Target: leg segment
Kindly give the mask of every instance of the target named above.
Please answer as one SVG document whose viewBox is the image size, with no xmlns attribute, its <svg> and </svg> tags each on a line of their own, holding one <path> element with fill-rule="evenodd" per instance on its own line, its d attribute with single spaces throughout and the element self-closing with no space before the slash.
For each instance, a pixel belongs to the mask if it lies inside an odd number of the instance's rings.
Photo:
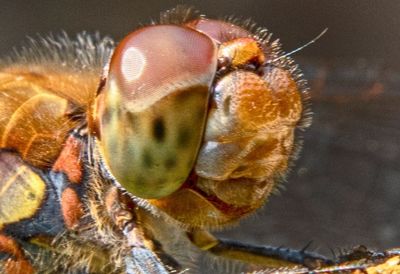
<svg viewBox="0 0 400 274">
<path fill-rule="evenodd" d="M 204 230 L 196 230 L 188 233 L 188 236 L 191 241 L 202 250 L 206 250 L 215 255 L 230 259 L 238 260 L 246 263 L 264 266 L 270 268 L 304 266 L 312 269 L 327 265 L 332 265 L 332 261 L 320 255 L 303 250 L 295 250 L 286 248 L 278 247 L 264 246 L 244 244 L 239 242 L 230 240 L 218 239 L 208 232 Z"/>
</svg>

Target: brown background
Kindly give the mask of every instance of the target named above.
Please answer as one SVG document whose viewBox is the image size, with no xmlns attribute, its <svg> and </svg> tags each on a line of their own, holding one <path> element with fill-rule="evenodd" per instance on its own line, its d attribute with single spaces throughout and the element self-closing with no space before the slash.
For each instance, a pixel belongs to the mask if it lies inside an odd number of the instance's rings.
<svg viewBox="0 0 400 274">
<path fill-rule="evenodd" d="M 266 1 L 260 0 L 244 1 L 121 1 L 0 1 L 0 53 L 5 55 L 28 35 L 56 33 L 63 29 L 72 34 L 83 30 L 100 32 L 119 39 L 137 26 L 140 22 L 146 23 L 151 18 L 156 19 L 161 11 L 183 3 L 195 6 L 210 17 L 220 17 L 233 14 L 245 18 L 251 17 L 260 25 L 266 27 L 282 40 L 285 51 L 290 51 L 313 38 L 326 27 L 330 28 L 328 33 L 316 43 L 296 54 L 313 89 L 314 97 L 313 101 L 314 125 L 306 132 L 304 149 L 286 184 L 287 190 L 272 198 L 265 208 L 258 214 L 224 235 L 261 244 L 283 245 L 300 248 L 312 240 L 314 248 L 328 254 L 330 248 L 349 247 L 360 243 L 381 249 L 400 245 L 400 208 L 399 204 L 400 190 L 400 89 L 399 63 L 400 57 L 400 1 L 344 1 L 320 0 L 294 1 L 282 0 Z"/>
</svg>

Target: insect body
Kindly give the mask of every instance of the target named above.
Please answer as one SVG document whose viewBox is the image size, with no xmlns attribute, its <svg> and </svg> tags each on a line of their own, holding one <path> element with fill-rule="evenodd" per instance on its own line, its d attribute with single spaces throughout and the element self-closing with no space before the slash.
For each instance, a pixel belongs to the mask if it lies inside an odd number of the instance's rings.
<svg viewBox="0 0 400 274">
<path fill-rule="evenodd" d="M 326 258 L 312 253 L 269 247 L 246 247 L 236 243 L 219 240 L 206 231 L 235 222 L 259 208 L 281 180 L 297 150 L 295 144 L 296 129 L 305 127 L 308 122 L 305 104 L 306 88 L 290 58 L 281 55 L 279 47 L 262 29 L 253 32 L 230 22 L 206 19 L 181 8 L 161 14 L 160 23 L 141 28 L 128 35 L 116 48 L 110 39 L 80 35 L 75 42 L 67 37 L 59 39 L 50 38 L 35 42 L 10 61 L 4 63 L 0 71 L 0 244 L 1 270 L 5 273 L 164 273 L 182 270 L 196 272 L 196 258 L 205 251 L 236 261 L 237 267 L 243 270 L 311 265 L 317 267 L 331 263 Z"/>
</svg>

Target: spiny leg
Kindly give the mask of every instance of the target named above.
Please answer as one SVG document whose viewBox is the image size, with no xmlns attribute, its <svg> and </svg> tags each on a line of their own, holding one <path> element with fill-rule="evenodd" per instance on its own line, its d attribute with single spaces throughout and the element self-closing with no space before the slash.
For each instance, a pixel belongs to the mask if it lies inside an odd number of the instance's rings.
<svg viewBox="0 0 400 274">
<path fill-rule="evenodd" d="M 321 255 L 304 250 L 295 250 L 286 248 L 246 244 L 231 240 L 219 239 L 215 237 L 207 231 L 198 229 L 188 233 L 188 236 L 192 243 L 201 249 L 208 251 L 215 255 L 223 257 L 228 259 L 232 259 L 251 264 L 264 266 L 269 268 L 290 267 L 301 267 L 305 266 L 309 269 L 313 269 L 328 265 L 332 265 L 334 262 Z"/>
</svg>

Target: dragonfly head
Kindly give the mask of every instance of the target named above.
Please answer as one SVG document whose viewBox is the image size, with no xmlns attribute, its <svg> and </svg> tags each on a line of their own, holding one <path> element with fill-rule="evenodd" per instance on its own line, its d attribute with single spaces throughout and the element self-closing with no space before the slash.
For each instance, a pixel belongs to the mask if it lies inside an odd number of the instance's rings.
<svg viewBox="0 0 400 274">
<path fill-rule="evenodd" d="M 253 212 L 261 206 L 286 172 L 295 153 L 295 129 L 302 125 L 301 120 L 304 113 L 302 93 L 306 91 L 291 60 L 282 55 L 278 43 L 269 41 L 264 29 L 255 34 L 230 22 L 199 18 L 176 25 L 159 25 L 142 28 L 127 36 L 116 49 L 111 60 L 106 84 L 97 98 L 95 114 L 99 130 L 99 146 L 105 165 L 121 186 L 133 195 L 148 199 L 151 203 L 181 222 L 193 227 L 213 227 L 233 222 Z"/>
</svg>

